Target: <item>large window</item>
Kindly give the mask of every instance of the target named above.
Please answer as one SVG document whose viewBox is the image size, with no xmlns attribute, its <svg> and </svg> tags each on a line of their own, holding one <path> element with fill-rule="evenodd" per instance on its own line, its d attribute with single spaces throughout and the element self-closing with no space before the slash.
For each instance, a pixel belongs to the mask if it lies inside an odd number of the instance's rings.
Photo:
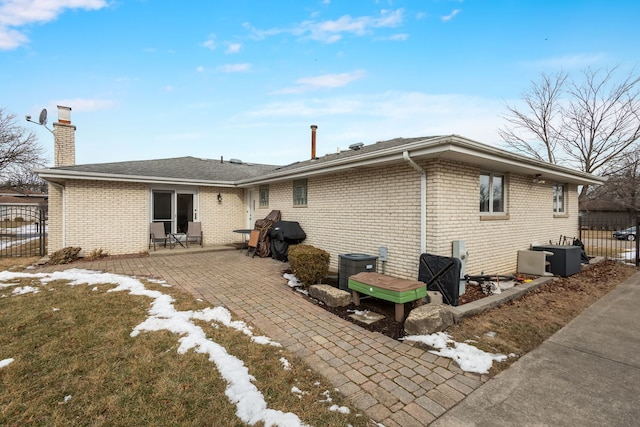
<svg viewBox="0 0 640 427">
<path fill-rule="evenodd" d="M 503 175 L 501 175 L 490 173 L 480 173 L 480 183 L 479 206 L 481 213 L 505 213 L 505 179 Z"/>
<path fill-rule="evenodd" d="M 302 179 L 300 180 L 293 180 L 293 206 L 307 206 L 307 179 Z"/>
<path fill-rule="evenodd" d="M 554 214 L 563 214 L 566 212 L 565 205 L 565 186 L 561 184 L 555 184 L 553 187 L 553 210 Z"/>
<path fill-rule="evenodd" d="M 259 207 L 262 208 L 267 208 L 269 205 L 269 185 L 260 185 L 259 188 Z"/>
<path fill-rule="evenodd" d="M 184 233 L 186 232 L 189 221 L 199 221 L 197 211 L 198 199 L 196 190 L 182 189 L 177 190 L 167 189 L 152 189 L 151 212 L 150 211 L 151 222 L 160 222 L 164 223 L 166 233 Z"/>
</svg>

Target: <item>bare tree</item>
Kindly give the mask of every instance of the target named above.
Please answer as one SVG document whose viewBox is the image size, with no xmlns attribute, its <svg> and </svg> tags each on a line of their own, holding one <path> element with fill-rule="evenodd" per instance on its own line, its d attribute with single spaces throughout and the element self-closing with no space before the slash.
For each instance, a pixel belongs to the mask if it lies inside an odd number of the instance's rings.
<svg viewBox="0 0 640 427">
<path fill-rule="evenodd" d="M 506 105 L 509 112 L 504 117 L 508 124 L 505 128 L 498 131 L 503 140 L 513 149 L 526 155 L 530 155 L 539 160 L 556 163 L 556 154 L 559 137 L 560 128 L 562 124 L 559 100 L 568 77 L 566 73 L 560 72 L 553 75 L 542 74 L 540 82 L 532 82 L 531 90 L 522 94 L 522 98 L 526 105 L 526 110 L 520 110 L 515 106 Z"/>
<path fill-rule="evenodd" d="M 506 127 L 499 131 L 504 141 L 515 150 L 552 163 L 563 163 L 589 173 L 600 173 L 605 166 L 614 163 L 627 152 L 634 149 L 640 136 L 640 76 L 629 76 L 620 83 L 614 82 L 616 68 L 606 70 L 584 70 L 580 81 L 570 81 L 568 75 L 561 72 L 551 76 L 542 74 L 540 82 L 533 82 L 531 90 L 522 95 L 527 109 L 520 109 L 515 106 L 507 106 Z"/>
<path fill-rule="evenodd" d="M 47 183 L 42 179 L 30 168 L 10 168 L 12 169 L 4 174 L 4 181 L 2 185 L 22 190 L 24 189 L 46 193 L 47 191 Z"/>
<path fill-rule="evenodd" d="M 635 150 L 626 153 L 616 162 L 608 165 L 604 171 L 603 175 L 607 177 L 607 181 L 601 186 L 595 188 L 588 193 L 588 198 L 594 200 L 602 200 L 610 202 L 615 205 L 630 212 L 635 212 L 640 211 L 640 150 Z"/>
<path fill-rule="evenodd" d="M 44 164 L 43 154 L 43 150 L 38 144 L 36 135 L 32 132 L 17 124 L 16 114 L 9 114 L 5 113 L 4 109 L 0 108 L 0 176 L 4 181 L 10 180 L 12 176 L 28 174 L 33 168 Z"/>
<path fill-rule="evenodd" d="M 568 107 L 563 110 L 564 125 L 561 136 L 561 144 L 567 157 L 572 161 L 579 164 L 581 170 L 591 173 L 597 172 L 610 163 L 614 163 L 635 144 L 640 136 L 640 76 L 629 76 L 620 83 L 613 83 L 614 69 L 605 71 L 588 69 L 583 72 L 584 80 L 580 83 L 573 83 L 567 92 L 571 99 Z"/>
</svg>

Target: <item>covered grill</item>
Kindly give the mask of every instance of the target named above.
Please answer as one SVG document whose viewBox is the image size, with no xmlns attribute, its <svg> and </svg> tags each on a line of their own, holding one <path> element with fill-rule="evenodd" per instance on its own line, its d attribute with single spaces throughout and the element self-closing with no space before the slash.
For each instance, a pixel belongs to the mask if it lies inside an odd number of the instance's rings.
<svg viewBox="0 0 640 427">
<path fill-rule="evenodd" d="M 292 221 L 277 221 L 272 227 L 270 231 L 271 249 L 271 254 L 272 258 L 285 262 L 288 260 L 288 251 L 289 245 L 301 243 L 302 241 L 306 239 L 306 234 L 301 227 L 298 222 Z"/>
</svg>

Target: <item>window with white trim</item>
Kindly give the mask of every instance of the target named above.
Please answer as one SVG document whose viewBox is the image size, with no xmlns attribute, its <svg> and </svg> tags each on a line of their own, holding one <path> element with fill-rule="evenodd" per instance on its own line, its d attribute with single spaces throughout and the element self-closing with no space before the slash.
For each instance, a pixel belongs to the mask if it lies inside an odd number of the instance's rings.
<svg viewBox="0 0 640 427">
<path fill-rule="evenodd" d="M 553 184 L 553 210 L 554 214 L 562 214 L 566 213 L 566 206 L 565 185 L 561 184 Z"/>
<path fill-rule="evenodd" d="M 302 179 L 300 180 L 293 180 L 293 206 L 307 206 L 307 179 Z"/>
<path fill-rule="evenodd" d="M 505 179 L 504 175 L 489 173 L 480 173 L 480 180 L 479 208 L 481 213 L 505 213 Z"/>
<path fill-rule="evenodd" d="M 269 185 L 267 184 L 265 185 L 260 185 L 259 188 L 259 207 L 261 208 L 265 208 L 269 206 Z"/>
</svg>

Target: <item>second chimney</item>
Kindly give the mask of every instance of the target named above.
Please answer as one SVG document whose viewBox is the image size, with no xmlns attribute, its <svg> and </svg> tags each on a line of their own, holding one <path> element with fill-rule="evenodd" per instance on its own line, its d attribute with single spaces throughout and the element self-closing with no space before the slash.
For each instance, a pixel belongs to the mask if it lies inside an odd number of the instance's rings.
<svg viewBox="0 0 640 427">
<path fill-rule="evenodd" d="M 318 126 L 316 125 L 311 125 L 311 158 L 312 160 L 316 159 L 316 131 Z"/>
</svg>

